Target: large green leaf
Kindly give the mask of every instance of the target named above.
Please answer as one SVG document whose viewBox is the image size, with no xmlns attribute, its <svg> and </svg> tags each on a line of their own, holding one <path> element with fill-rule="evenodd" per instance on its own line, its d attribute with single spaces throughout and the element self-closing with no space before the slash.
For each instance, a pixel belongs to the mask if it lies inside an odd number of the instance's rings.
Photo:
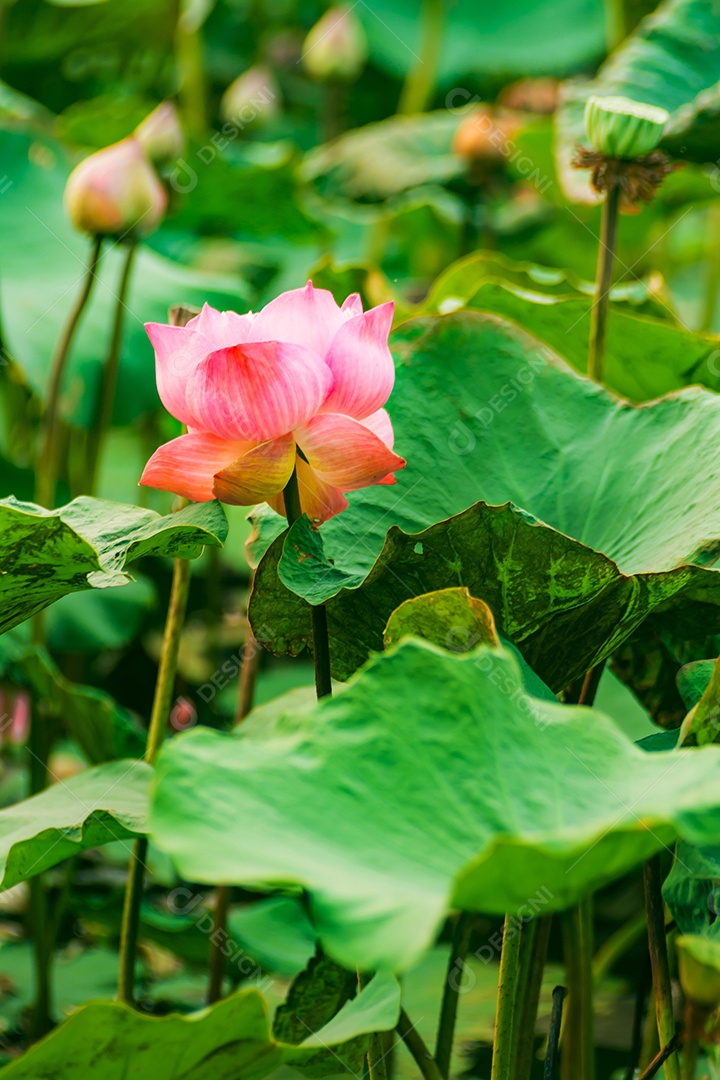
<svg viewBox="0 0 720 1080">
<path fill-rule="evenodd" d="M 88 848 L 133 837 L 145 832 L 150 766 L 135 760 L 123 760 L 94 767 L 55 784 L 39 794 L 0 811 L 0 888 L 7 889 Z"/>
<path fill-rule="evenodd" d="M 142 556 L 157 555 L 195 558 L 206 545 L 221 547 L 227 532 L 227 521 L 218 502 L 192 504 L 173 514 L 162 516 L 152 511 L 82 496 L 64 507 L 51 511 L 30 503 L 23 503 L 11 498 L 0 500 L 0 632 L 7 630 L 66 594 L 90 588 L 102 588 L 125 584 L 129 579 L 125 566 Z"/>
<path fill-rule="evenodd" d="M 577 85 L 570 84 L 558 117 L 558 139 L 559 173 L 571 195 L 582 195 L 588 173 L 574 173 L 569 164 L 577 142 L 584 141 L 583 111 L 585 102 L 591 94 L 625 96 L 637 101 L 657 105 L 667 110 L 671 117 L 661 146 L 680 157 L 699 162 L 714 162 L 717 157 L 717 145 L 720 134 L 720 12 L 712 0 L 665 0 L 652 15 L 647 16 L 601 67 L 593 81 Z"/>
<path fill-rule="evenodd" d="M 5 241 L 0 278 L 0 311 L 5 345 L 36 392 L 44 394 L 48 380 L 49 359 L 71 304 L 79 292 L 91 242 L 72 229 L 62 208 L 63 190 L 70 166 L 61 143 L 52 140 L 34 141 L 21 133 L 0 131 L 0 149 L 4 169 L 12 181 L 0 201 L 0 225 Z M 179 302 L 201 306 L 204 300 L 223 310 L 242 301 L 240 281 L 200 273 L 160 255 L 143 245 L 138 253 L 126 305 L 127 310 L 114 419 L 117 424 L 129 423 L 141 414 L 158 407 L 152 348 L 142 327 L 145 321 L 166 322 L 168 307 Z M 94 413 L 95 396 L 109 344 L 109 335 L 124 254 L 120 245 L 110 245 L 101 263 L 94 293 L 72 348 L 62 396 L 63 413 L 76 424 L 88 426 Z"/>
<path fill-rule="evenodd" d="M 172 856 L 182 875 L 192 880 L 236 882 L 257 888 L 294 882 L 307 890 L 320 939 L 327 951 L 346 967 L 401 969 L 411 963 L 430 942 L 449 906 L 494 913 L 513 911 L 538 893 L 549 910 L 559 910 L 623 873 L 680 834 L 692 842 L 708 842 L 720 829 L 720 750 L 713 748 L 648 754 L 634 745 L 600 712 L 533 699 L 524 692 L 519 665 L 507 650 L 482 648 L 462 657 L 410 638 L 373 660 L 343 693 L 298 716 L 291 711 L 269 731 L 251 722 L 232 737 L 200 728 L 167 743 L 159 759 L 150 818 L 152 839 Z"/>
<path fill-rule="evenodd" d="M 121 706 L 108 694 L 91 686 L 77 684 L 64 677 L 45 649 L 13 639 L 11 634 L 0 637 L 0 676 L 28 689 L 32 697 L 43 702 L 44 715 L 56 717 L 62 721 L 65 730 L 74 740 L 90 762 L 95 764 L 124 757 L 142 757 L 145 745 L 145 733 L 133 714 Z"/>
<path fill-rule="evenodd" d="M 491 607 L 500 632 L 519 647 L 531 667 L 555 692 L 609 654 L 654 613 L 688 639 L 720 629 L 720 577 L 712 568 L 720 535 L 720 399 L 694 387 L 642 407 L 632 406 L 578 375 L 521 330 L 490 316 L 462 311 L 442 318 L 413 320 L 396 331 L 397 383 L 390 404 L 398 451 L 409 461 L 393 486 L 381 486 L 350 494 L 350 508 L 313 533 L 304 519 L 286 537 L 276 536 L 284 522 L 267 510 L 257 514 L 263 546 L 276 537 L 258 569 L 249 613 L 257 632 L 275 652 L 298 652 L 310 639 L 310 616 L 293 591 L 315 604 L 327 600 L 334 676 L 346 679 L 382 641 L 382 631 L 392 611 L 408 597 L 462 584 Z"/>
<path fill-rule="evenodd" d="M 716 336 L 686 331 L 672 322 L 629 311 L 627 304 L 614 304 L 608 319 L 604 383 L 621 395 L 637 402 L 647 401 L 681 387 L 700 383 L 716 391 L 720 389 L 720 340 Z M 588 297 L 554 296 L 515 287 L 502 281 L 488 280 L 466 298 L 462 306 L 473 310 L 486 311 L 515 322 L 559 353 L 581 373 L 587 370 L 588 345 L 592 300 Z M 448 297 L 443 297 L 448 311 Z"/>
</svg>

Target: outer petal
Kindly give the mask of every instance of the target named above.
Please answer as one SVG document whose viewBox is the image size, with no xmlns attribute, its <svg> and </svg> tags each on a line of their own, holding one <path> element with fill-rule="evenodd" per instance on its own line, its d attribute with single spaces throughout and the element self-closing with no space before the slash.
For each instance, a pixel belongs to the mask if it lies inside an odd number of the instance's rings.
<svg viewBox="0 0 720 1080">
<path fill-rule="evenodd" d="M 382 481 L 387 482 L 388 475 L 404 467 L 405 461 L 394 453 L 374 432 L 358 421 L 344 415 L 322 413 L 301 428 L 296 429 L 295 437 L 310 466 L 322 481 L 343 491 L 350 491 L 375 484 Z"/>
<path fill-rule="evenodd" d="M 297 474 L 301 508 L 311 521 L 322 523 L 348 507 L 347 499 L 338 488 L 327 483 L 305 462 L 299 459 L 297 463 Z"/>
<path fill-rule="evenodd" d="M 197 502 L 208 501 L 216 497 L 213 490 L 214 474 L 246 452 L 251 444 L 242 442 L 223 440 L 209 434 L 185 434 L 159 447 L 147 463 L 140 481 L 141 485 L 169 491 Z"/>
<path fill-rule="evenodd" d="M 198 315 L 188 322 L 187 327 L 204 335 L 211 342 L 208 352 L 238 344 L 244 343 L 248 339 L 253 323 L 257 316 L 253 313 L 239 314 L 233 311 L 220 312 L 206 303 Z"/>
<path fill-rule="evenodd" d="M 281 438 L 265 442 L 255 447 L 216 473 L 214 480 L 214 490 L 217 498 L 225 503 L 233 505 L 253 505 L 271 498 L 281 492 L 290 478 L 295 463 L 296 447 L 292 435 L 286 435 Z"/>
<path fill-rule="evenodd" d="M 259 343 L 249 343 L 219 350 L 210 354 L 192 372 L 187 385 L 187 399 L 193 414 L 192 425 L 224 438 L 263 442 L 286 434 L 315 415 L 330 389 L 332 376 L 326 364 L 310 350 L 301 346 L 274 341 Z"/>
<path fill-rule="evenodd" d="M 345 300 L 341 306 L 341 311 L 346 312 L 353 317 L 360 315 L 363 313 L 362 301 L 360 296 L 357 292 L 349 295 Z"/>
<path fill-rule="evenodd" d="M 187 380 L 192 372 L 212 348 L 204 336 L 187 328 L 155 323 L 147 323 L 145 328 L 155 351 L 156 361 L 156 377 L 159 396 L 166 409 L 179 420 L 186 423 L 192 418 L 186 404 L 186 392 Z"/>
<path fill-rule="evenodd" d="M 324 412 L 343 413 L 361 420 L 375 412 L 386 402 L 393 388 L 395 375 L 393 360 L 388 347 L 388 336 L 391 328 L 394 304 L 389 302 L 349 320 L 337 330 L 326 359 L 334 377 L 334 387 L 323 407 Z"/>
<path fill-rule="evenodd" d="M 380 409 L 359 421 L 363 426 L 367 428 L 380 438 L 391 450 L 394 445 L 394 432 L 391 420 L 389 415 L 385 409 Z"/>
<path fill-rule="evenodd" d="M 257 315 L 251 329 L 249 340 L 254 342 L 271 341 L 282 341 L 304 346 L 324 358 L 336 332 L 352 315 L 352 311 L 340 309 L 329 290 L 315 289 L 309 281 L 304 288 L 284 292 L 264 307 Z"/>
</svg>

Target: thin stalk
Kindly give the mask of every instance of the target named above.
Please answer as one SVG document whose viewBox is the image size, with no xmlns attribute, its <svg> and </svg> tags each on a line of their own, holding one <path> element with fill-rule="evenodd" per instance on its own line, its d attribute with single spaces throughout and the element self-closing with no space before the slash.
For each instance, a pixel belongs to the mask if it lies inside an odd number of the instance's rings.
<svg viewBox="0 0 720 1080">
<path fill-rule="evenodd" d="M 469 949 L 474 917 L 466 912 L 460 912 L 456 918 L 443 995 L 435 1049 L 435 1061 L 443 1077 L 447 1078 L 449 1074 L 460 989 L 460 978 Z"/>
<path fill-rule="evenodd" d="M 588 361 L 588 377 L 602 383 L 604 368 L 605 339 L 616 242 L 620 194 L 620 187 L 615 185 L 608 192 L 602 205 L 601 228 L 599 243 L 595 291 L 591 313 Z"/>
<path fill-rule="evenodd" d="M 138 242 L 132 238 L 127 245 L 127 251 L 121 275 L 117 296 L 109 349 L 102 375 L 96 411 L 87 449 L 88 475 L 86 486 L 86 494 L 94 495 L 98 471 L 103 450 L 104 441 L 111 424 L 116 392 L 121 350 L 123 327 L 128 287 Z"/>
<path fill-rule="evenodd" d="M 703 331 L 711 331 L 713 327 L 714 317 L 718 293 L 720 286 L 720 209 L 712 203 L 707 212 L 707 236 L 708 240 L 705 258 L 707 269 L 707 276 L 701 321 L 699 329 Z"/>
<path fill-rule="evenodd" d="M 595 1071 L 593 1036 L 592 924 L 592 898 L 588 897 L 581 901 L 566 917 L 564 927 L 564 947 L 568 989 L 568 1003 L 563 1030 L 563 1051 L 561 1064 L 562 1074 L 566 1080 L 576 1080 L 579 1076 L 586 1080 L 593 1080 Z"/>
<path fill-rule="evenodd" d="M 651 1080 L 652 1077 L 656 1076 L 660 1069 L 668 1060 L 678 1047 L 680 1042 L 680 1037 L 677 1033 L 658 1053 L 639 1076 L 637 1080 Z M 697 1052 L 693 1062 L 688 1056 L 686 1047 L 684 1058 L 686 1069 L 689 1067 L 691 1071 L 687 1071 L 685 1080 L 695 1080 L 697 1060 Z"/>
<path fill-rule="evenodd" d="M 630 1055 L 630 1059 L 624 1080 L 633 1080 L 636 1070 L 640 1065 L 642 1058 L 643 1036 L 643 1025 L 646 1003 L 651 985 L 651 968 L 649 955 L 646 955 L 644 965 L 639 978 L 635 997 Z"/>
<path fill-rule="evenodd" d="M 52 971 L 53 951 L 48 898 L 43 875 L 35 875 L 29 881 L 29 913 L 32 938 L 35 979 L 35 993 L 30 1022 L 30 1037 L 32 1041 L 40 1038 L 52 1028 Z M 48 734 L 47 717 L 42 715 L 41 706 L 33 710 L 28 738 L 27 750 L 30 794 L 34 795 L 46 789 L 48 776 L 47 763 L 50 747 Z"/>
<path fill-rule="evenodd" d="M 212 1004 L 221 998 L 225 963 L 223 947 L 226 940 L 228 919 L 231 897 L 231 886 L 221 885 L 217 887 L 213 918 L 214 932 L 210 939 L 209 976 L 208 989 L 208 1004 Z M 252 634 L 248 623 L 247 636 L 240 674 L 234 726 L 238 726 L 252 709 L 260 656 L 260 646 Z"/>
<path fill-rule="evenodd" d="M 600 985 L 612 968 L 617 960 L 625 954 L 643 934 L 646 929 L 647 921 L 644 910 L 635 914 L 607 939 L 597 951 L 593 959 L 593 977 L 596 985 Z"/>
<path fill-rule="evenodd" d="M 190 561 L 183 559 L 175 559 L 170 600 L 145 752 L 145 761 L 153 765 L 163 741 L 174 690 L 179 649 L 190 583 Z M 143 878 L 148 846 L 146 838 L 140 838 L 134 842 L 125 899 L 121 931 L 118 1000 L 132 1005 L 134 999 L 136 946 L 139 924 Z"/>
<path fill-rule="evenodd" d="M 444 0 L 423 0 L 420 13 L 421 33 L 419 55 L 409 72 L 403 86 L 398 107 L 398 113 L 403 114 L 423 113 L 430 103 L 434 93 L 442 40 L 444 17 Z"/>
<path fill-rule="evenodd" d="M 519 1029 L 516 1043 L 515 1080 L 529 1080 L 532 1067 L 532 1056 L 539 1003 L 542 987 L 542 981 L 553 916 L 545 916 L 535 919 L 535 932 L 530 943 L 530 953 L 527 969 L 527 978 L 524 997 L 519 1014 Z"/>
<path fill-rule="evenodd" d="M 401 1009 L 396 1029 L 416 1063 L 424 1080 L 444 1080 L 427 1046 L 415 1027 L 411 1022 L 405 1010 Z"/>
<path fill-rule="evenodd" d="M 59 405 L 63 379 L 71 346 L 83 312 L 91 296 L 101 252 L 103 238 L 98 236 L 94 240 L 81 291 L 70 313 L 59 338 L 51 360 L 47 402 L 41 426 L 36 488 L 36 501 L 41 505 L 53 508 L 57 478 L 58 438 L 59 434 Z"/>
<path fill-rule="evenodd" d="M 520 956 L 521 934 L 511 916 L 506 915 L 504 924 L 502 948 L 499 971 L 491 1076 L 491 1080 L 515 1080 L 512 1073 L 514 1034 L 514 1015 L 518 985 L 520 978 Z"/>
<path fill-rule="evenodd" d="M 319 699 L 332 693 L 327 615 L 325 604 L 310 606 L 312 623 L 316 694 Z M 295 468 L 283 492 L 287 520 L 290 527 L 302 516 L 302 510 L 296 469 Z"/>
<path fill-rule="evenodd" d="M 660 1046 L 664 1048 L 670 1043 L 675 1033 L 675 1024 L 673 1012 L 672 991 L 669 968 L 662 889 L 662 876 L 660 855 L 656 855 L 646 862 L 644 868 L 644 886 L 648 928 L 648 940 L 654 991 L 656 1020 Z M 677 1054 L 671 1052 L 664 1065 L 665 1080 L 680 1080 L 680 1068 Z"/>
<path fill-rule="evenodd" d="M 563 1004 L 566 994 L 566 989 L 562 986 L 556 986 L 552 993 L 552 1008 L 548 1036 L 548 1043 L 544 1066 L 544 1080 L 555 1080 L 557 1072 L 556 1066 L 562 1021 Z"/>
<path fill-rule="evenodd" d="M 192 10 L 186 9 L 180 12 L 175 33 L 175 60 L 178 73 L 180 105 L 185 127 L 191 136 L 199 140 L 205 137 L 207 130 L 207 92 L 203 59 L 202 23 L 196 12 L 203 10 L 200 6 L 195 6 Z"/>
</svg>

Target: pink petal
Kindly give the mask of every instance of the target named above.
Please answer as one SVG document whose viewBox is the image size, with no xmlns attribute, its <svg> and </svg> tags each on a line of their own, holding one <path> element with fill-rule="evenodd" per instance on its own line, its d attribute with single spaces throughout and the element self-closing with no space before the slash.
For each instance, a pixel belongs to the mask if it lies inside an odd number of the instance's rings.
<svg viewBox="0 0 720 1080">
<path fill-rule="evenodd" d="M 231 505 L 253 505 L 278 495 L 284 488 L 291 476 L 295 462 L 296 450 L 294 439 L 290 434 L 258 445 L 216 473 L 214 480 L 214 490 L 218 500 Z"/>
<path fill-rule="evenodd" d="M 391 449 L 394 447 L 394 432 L 389 414 L 385 409 L 380 409 L 359 421 L 362 426 L 366 427 L 376 435 Z"/>
<path fill-rule="evenodd" d="M 405 461 L 394 453 L 374 432 L 358 421 L 344 415 L 323 413 L 315 417 L 302 427 L 294 431 L 299 446 L 311 467 L 322 481 L 343 491 L 350 491 L 382 482 L 389 482 L 388 475 L 404 467 Z"/>
<path fill-rule="evenodd" d="M 277 341 L 259 343 L 246 343 L 211 353 L 192 371 L 187 388 L 187 399 L 192 408 L 193 425 L 223 438 L 264 442 L 288 433 L 314 416 L 332 385 L 332 376 L 326 364 L 306 347 Z"/>
<path fill-rule="evenodd" d="M 191 420 L 191 412 L 186 405 L 186 392 L 187 380 L 192 372 L 212 348 L 205 337 L 187 328 L 155 323 L 147 323 L 145 328 L 155 351 L 156 361 L 156 376 L 158 392 L 162 402 L 169 413 L 186 424 Z"/>
<path fill-rule="evenodd" d="M 208 352 L 246 342 L 254 321 L 258 317 L 254 313 L 239 314 L 233 311 L 220 312 L 206 303 L 199 314 L 187 323 L 187 328 L 204 335 L 211 342 Z"/>
<path fill-rule="evenodd" d="M 252 342 L 281 341 L 304 346 L 324 358 L 336 332 L 351 315 L 350 311 L 341 311 L 329 290 L 315 289 L 309 281 L 304 288 L 284 292 L 264 307 L 255 318 L 249 338 Z"/>
<path fill-rule="evenodd" d="M 322 411 L 346 414 L 359 419 L 369 416 L 385 404 L 393 388 L 395 375 L 393 360 L 388 347 L 388 336 L 391 328 L 394 304 L 389 302 L 349 320 L 339 328 L 332 342 L 326 361 L 334 376 L 333 390 L 324 404 Z"/>
<path fill-rule="evenodd" d="M 141 478 L 140 485 L 172 492 L 196 502 L 208 501 L 216 497 L 213 490 L 214 475 L 221 469 L 230 464 L 249 449 L 249 443 L 220 439 L 210 434 L 185 434 L 159 447 L 148 461 Z"/>
<path fill-rule="evenodd" d="M 341 306 L 341 311 L 345 312 L 349 312 L 350 316 L 354 317 L 362 314 L 363 310 L 361 297 L 357 292 L 348 296 Z"/>
</svg>

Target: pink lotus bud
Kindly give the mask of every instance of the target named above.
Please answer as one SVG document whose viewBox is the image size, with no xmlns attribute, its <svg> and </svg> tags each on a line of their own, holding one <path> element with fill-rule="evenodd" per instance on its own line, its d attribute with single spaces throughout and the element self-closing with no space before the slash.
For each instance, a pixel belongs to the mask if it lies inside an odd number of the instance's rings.
<svg viewBox="0 0 720 1080">
<path fill-rule="evenodd" d="M 167 164 L 177 159 L 184 152 L 185 140 L 178 112 L 173 102 L 166 100 L 156 107 L 135 129 L 134 135 L 149 159 L 157 165 Z"/>
<path fill-rule="evenodd" d="M 303 46 L 302 58 L 305 69 L 312 78 L 323 81 L 337 80 L 350 82 L 358 78 L 367 60 L 367 42 L 364 30 L 353 9 L 344 5 L 337 5 L 330 8 L 308 33 Z"/>
<path fill-rule="evenodd" d="M 76 229 L 95 235 L 125 235 L 129 233 L 144 234 L 153 230 L 161 221 L 167 205 L 167 195 L 137 138 L 129 137 L 89 156 L 74 169 L 67 181 L 64 199 L 66 211 Z"/>
<path fill-rule="evenodd" d="M 280 114 L 281 96 L 279 87 L 271 69 L 261 65 L 256 65 L 237 77 L 226 90 L 221 100 L 220 111 L 224 120 L 236 124 L 240 130 L 250 125 L 263 126 Z"/>
<path fill-rule="evenodd" d="M 14 700 L 9 727 L 9 734 L 11 742 L 16 745 L 23 745 L 27 740 L 30 726 L 31 706 L 29 694 L 24 690 L 18 690 Z"/>
</svg>

